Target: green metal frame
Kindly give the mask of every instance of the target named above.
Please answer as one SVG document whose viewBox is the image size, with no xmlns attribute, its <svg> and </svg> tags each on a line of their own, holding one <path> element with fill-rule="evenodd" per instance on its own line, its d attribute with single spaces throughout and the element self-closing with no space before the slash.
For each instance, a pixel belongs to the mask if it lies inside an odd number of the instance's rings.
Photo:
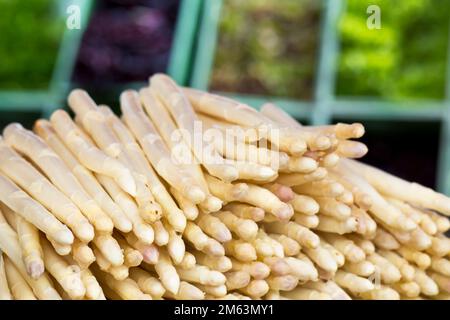
<svg viewBox="0 0 450 320">
<path fill-rule="evenodd" d="M 345 0 L 324 0 L 324 4 L 321 25 L 321 35 L 319 53 L 319 60 L 313 101 L 301 101 L 290 99 L 253 95 L 229 93 L 221 93 L 258 108 L 267 101 L 271 101 L 296 118 L 304 120 L 316 125 L 331 123 L 333 118 L 340 118 L 360 120 L 403 121 L 438 121 L 442 123 L 438 160 L 437 185 L 438 190 L 450 195 L 450 38 L 449 42 L 447 67 L 447 97 L 445 101 L 412 101 L 392 102 L 379 99 L 371 99 L 363 97 L 337 97 L 335 93 L 335 85 L 337 70 L 337 59 L 339 55 L 339 37 L 336 24 L 345 7 Z M 212 70 L 221 10 L 223 0 L 204 0 L 198 41 L 190 81 L 190 86 L 207 91 Z"/>
<path fill-rule="evenodd" d="M 70 86 L 70 80 L 81 39 L 89 20 L 93 2 L 90 0 L 74 0 L 70 1 L 59 1 L 55 3 L 59 14 L 64 17 L 67 16 L 64 9 L 70 4 L 78 5 L 80 7 L 81 21 L 81 26 L 80 30 L 70 30 L 66 28 L 63 33 L 49 86 L 46 90 L 16 90 L 0 91 L 0 111 L 5 112 L 15 111 L 24 112 L 41 111 L 43 116 L 47 116 L 62 103 Z"/>
</svg>

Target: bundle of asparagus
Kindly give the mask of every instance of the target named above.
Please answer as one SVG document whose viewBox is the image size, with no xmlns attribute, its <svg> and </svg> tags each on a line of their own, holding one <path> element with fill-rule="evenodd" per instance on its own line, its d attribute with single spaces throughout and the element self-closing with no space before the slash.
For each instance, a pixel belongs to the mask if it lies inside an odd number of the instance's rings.
<svg viewBox="0 0 450 320">
<path fill-rule="evenodd" d="M 355 160 L 367 152 L 366 145 L 353 140 L 364 135 L 364 127 L 358 123 L 323 126 L 302 126 L 274 105 L 266 104 L 258 111 L 228 98 L 177 86 L 168 76 L 158 74 L 151 77 L 149 85 L 138 92 L 129 90 L 120 95 L 121 119 L 106 106 L 98 106 L 83 90 L 73 90 L 67 101 L 75 116 L 73 120 L 64 110 L 55 111 L 49 120 L 38 120 L 31 132 L 15 122 L 6 127 L 0 140 L 0 251 L 0 299 L 353 299 L 450 299 L 450 240 L 444 234 L 450 227 L 450 199 L 418 184 L 407 182 Z"/>
</svg>

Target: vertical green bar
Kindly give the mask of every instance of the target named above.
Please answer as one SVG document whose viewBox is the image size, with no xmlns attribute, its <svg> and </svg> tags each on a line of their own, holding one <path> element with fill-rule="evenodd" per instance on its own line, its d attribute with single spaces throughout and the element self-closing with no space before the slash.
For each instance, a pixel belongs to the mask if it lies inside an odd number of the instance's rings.
<svg viewBox="0 0 450 320">
<path fill-rule="evenodd" d="M 211 71 L 213 66 L 214 56 L 216 47 L 218 28 L 222 4 L 222 0 L 206 0 L 205 3 L 202 17 L 197 50 L 194 60 L 194 66 L 192 76 L 190 83 L 191 86 L 198 89 L 207 90 Z"/>
<path fill-rule="evenodd" d="M 168 73 L 179 85 L 186 85 L 188 81 L 188 75 L 190 71 L 192 56 L 193 45 L 195 40 L 196 33 L 198 26 L 199 16 L 202 5 L 202 0 L 182 0 L 179 10 L 174 37 L 171 52 L 168 69 Z"/>
<path fill-rule="evenodd" d="M 67 17 L 66 12 L 66 8 L 70 5 L 78 5 L 80 9 L 81 28 L 79 29 L 70 30 L 66 28 L 63 35 L 54 68 L 50 85 L 50 97 L 49 102 L 43 107 L 43 116 L 49 116 L 54 109 L 62 107 L 56 104 L 61 103 L 70 87 L 70 80 L 77 56 L 83 34 L 88 24 L 93 4 L 91 0 L 76 0 L 72 1 L 65 1 L 66 5 L 62 8 L 62 17 Z"/>
<path fill-rule="evenodd" d="M 439 191 L 446 194 L 450 196 L 450 24 L 449 27 L 449 36 L 447 50 L 447 59 L 446 82 L 446 107 L 443 112 L 440 141 L 438 164 L 437 177 L 437 186 Z"/>
<path fill-rule="evenodd" d="M 324 15 L 322 18 L 319 63 L 315 86 L 315 105 L 311 119 L 312 124 L 319 125 L 329 123 L 332 115 L 331 104 L 334 99 L 334 92 L 336 73 L 336 69 L 338 54 L 338 37 L 337 24 L 342 8 L 342 0 L 324 0 Z"/>
</svg>

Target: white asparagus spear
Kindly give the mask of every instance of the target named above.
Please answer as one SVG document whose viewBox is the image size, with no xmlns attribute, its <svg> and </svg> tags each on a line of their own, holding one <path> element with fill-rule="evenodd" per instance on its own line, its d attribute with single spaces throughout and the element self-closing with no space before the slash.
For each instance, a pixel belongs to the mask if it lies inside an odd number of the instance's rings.
<svg viewBox="0 0 450 320">
<path fill-rule="evenodd" d="M 77 158 L 85 167 L 94 172 L 106 175 L 114 179 L 124 191 L 131 192 L 131 195 L 135 195 L 135 187 L 134 180 L 129 170 L 117 160 L 110 157 L 96 147 L 92 140 L 77 126 L 66 112 L 62 110 L 57 110 L 50 116 L 50 121 L 58 135 Z"/>
<path fill-rule="evenodd" d="M 29 194 L 44 206 L 59 220 L 67 225 L 75 235 L 84 241 L 89 242 L 94 237 L 94 229 L 87 219 L 83 215 L 74 203 L 63 193 L 59 190 L 42 174 L 34 167 L 8 146 L 0 139 L 0 170 Z"/>
<path fill-rule="evenodd" d="M 61 158 L 72 171 L 75 176 L 84 188 L 111 219 L 114 223 L 114 227 L 123 232 L 129 232 L 132 228 L 131 222 L 118 205 L 114 202 L 95 177 L 94 174 L 81 164 L 65 145 L 57 135 L 49 121 L 40 119 L 34 124 L 34 130 Z"/>
<path fill-rule="evenodd" d="M 0 300 L 12 300 L 13 297 L 10 290 L 7 277 L 6 274 L 3 254 L 0 250 Z"/>
<path fill-rule="evenodd" d="M 30 197 L 10 180 L 4 176 L 0 175 L 0 196 L 0 200 L 15 212 L 20 215 L 26 220 L 34 225 L 43 232 L 53 239 L 61 243 L 70 245 L 74 239 L 72 232 L 63 224 L 58 220 L 39 203 Z"/>
<path fill-rule="evenodd" d="M 189 199 L 195 203 L 199 203 L 205 200 L 206 195 L 190 174 L 175 164 L 171 156 L 171 152 L 162 140 L 156 129 L 145 114 L 140 103 L 138 95 L 135 91 L 128 90 L 121 94 L 121 109 L 123 113 L 123 117 L 126 124 L 139 142 L 148 159 L 159 175 L 165 179 L 172 187 L 176 188 Z"/>
<path fill-rule="evenodd" d="M 137 143 L 133 135 L 120 119 L 112 113 L 109 109 L 101 108 L 102 111 L 108 113 L 108 120 L 113 130 L 119 139 L 123 144 L 127 153 L 135 168 L 139 174 L 146 177 L 148 185 L 154 197 L 163 209 L 163 214 L 174 228 L 177 232 L 182 232 L 186 224 L 186 219 L 182 211 L 177 206 L 172 197 L 164 186 L 146 158 L 141 148 Z"/>
<path fill-rule="evenodd" d="M 86 192 L 67 166 L 61 158 L 39 137 L 32 132 L 24 129 L 20 124 L 10 124 L 4 130 L 4 136 L 6 143 L 13 147 L 13 148 L 26 155 L 44 172 L 53 184 L 69 198 L 72 202 L 76 204 L 81 211 L 89 220 L 97 230 L 107 232 L 112 230 L 113 224 L 111 220 L 100 208 L 97 204 Z"/>
<path fill-rule="evenodd" d="M 22 251 L 22 255 L 28 274 L 35 279 L 39 278 L 45 271 L 43 259 L 43 254 L 39 239 L 39 232 L 37 228 L 17 214 L 12 211 L 12 210 L 2 203 L 0 203 L 0 208 L 12 228 L 16 231 Z"/>
<path fill-rule="evenodd" d="M 224 163 L 224 159 L 220 156 L 212 144 L 203 141 L 203 148 L 199 149 L 191 139 L 194 139 L 196 130 L 195 123 L 201 123 L 197 117 L 189 101 L 186 97 L 181 89 L 167 76 L 160 74 L 156 74 L 150 78 L 150 84 L 157 94 L 174 119 L 180 129 L 184 129 L 191 137 L 183 137 L 195 156 L 211 175 L 215 176 L 225 181 L 232 181 L 238 178 L 238 172 L 234 166 Z"/>
</svg>

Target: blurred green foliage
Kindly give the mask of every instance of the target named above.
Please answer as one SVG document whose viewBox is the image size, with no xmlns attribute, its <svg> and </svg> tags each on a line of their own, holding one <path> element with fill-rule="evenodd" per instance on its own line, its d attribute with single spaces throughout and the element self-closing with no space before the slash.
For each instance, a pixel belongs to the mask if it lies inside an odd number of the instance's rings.
<svg viewBox="0 0 450 320">
<path fill-rule="evenodd" d="M 223 4 L 219 29 L 219 35 L 211 81 L 211 89 L 221 91 L 278 96 L 302 99 L 311 99 L 313 94 L 314 80 L 318 50 L 321 6 L 321 1 L 315 0 L 226 0 Z"/>
<path fill-rule="evenodd" d="M 431 98 L 432 99 L 443 99 L 445 92 L 446 63 L 450 14 L 450 0 L 347 0 L 346 9 L 339 23 L 341 50 L 339 61 L 337 88 L 337 95 L 377 96 L 394 100 Z M 381 10 L 381 29 L 369 29 L 365 23 L 369 15 L 366 12 L 368 6 L 373 4 L 379 6 Z"/>
<path fill-rule="evenodd" d="M 62 33 L 65 26 L 61 18 L 57 15 L 56 0 L 0 0 L 0 90 L 11 89 L 40 89 L 48 87 L 56 58 Z"/>
</svg>

